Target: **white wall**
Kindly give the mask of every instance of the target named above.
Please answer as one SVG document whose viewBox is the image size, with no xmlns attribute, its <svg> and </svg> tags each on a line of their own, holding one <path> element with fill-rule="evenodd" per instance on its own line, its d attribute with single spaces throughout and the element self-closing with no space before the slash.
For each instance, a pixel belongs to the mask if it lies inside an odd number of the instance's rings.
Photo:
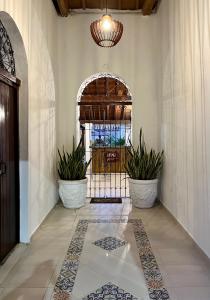
<svg viewBox="0 0 210 300">
<path fill-rule="evenodd" d="M 207 0 L 163 0 L 161 4 L 160 11 L 158 15 L 160 21 L 159 28 L 162 35 L 161 48 L 161 59 L 160 63 L 161 69 L 159 79 L 160 90 L 159 90 L 162 109 L 162 117 L 161 132 L 162 146 L 165 150 L 166 158 L 164 175 L 162 187 L 162 200 L 165 205 L 185 228 L 210 258 L 210 241 L 209 237 L 210 219 L 210 2 Z"/>
<path fill-rule="evenodd" d="M 113 73 L 123 78 L 130 88 L 133 98 L 133 124 L 134 142 L 138 142 L 138 137 L 140 126 L 143 126 L 146 139 L 149 144 L 157 148 L 159 141 L 158 137 L 159 129 L 157 86 L 156 61 L 157 61 L 156 48 L 156 32 L 157 28 L 156 24 L 157 18 L 154 16 L 148 17 L 144 17 L 140 15 L 115 15 L 113 16 L 123 22 L 124 28 L 124 32 L 121 41 L 115 47 L 108 49 L 97 46 L 94 42 L 91 36 L 89 27 L 92 21 L 100 17 L 100 15 L 74 15 L 67 18 L 58 18 L 59 30 L 59 87 L 58 118 L 58 134 L 57 138 L 59 147 L 65 146 L 70 147 L 72 143 L 72 137 L 75 133 L 76 129 L 76 102 L 77 93 L 83 81 L 93 74 L 100 72 L 108 72 Z"/>
<path fill-rule="evenodd" d="M 210 256 L 210 246 L 208 228 L 210 228 L 210 134 L 210 67 L 210 9 L 208 0 L 162 0 L 158 16 L 144 17 L 137 15 L 122 15 L 114 16 L 124 23 L 124 33 L 122 39 L 116 47 L 109 49 L 99 48 L 92 40 L 89 30 L 89 24 L 98 15 L 78 15 L 67 18 L 57 18 L 53 5 L 51 0 L 17 0 L 0 0 L 0 10 L 7 12 L 14 20 L 22 36 L 28 62 L 28 124 L 28 153 L 22 161 L 28 165 L 29 171 L 28 206 L 27 210 L 29 231 L 21 238 L 26 242 L 37 227 L 56 202 L 57 196 L 55 181 L 55 157 L 56 151 L 55 114 L 57 110 L 57 131 L 58 145 L 72 146 L 72 137 L 76 130 L 76 99 L 78 90 L 83 81 L 92 74 L 105 71 L 121 76 L 128 84 L 133 95 L 133 117 L 134 143 L 138 140 L 139 127 L 143 126 L 146 138 L 150 145 L 159 148 L 159 126 L 161 120 L 161 144 L 165 151 L 166 158 L 162 189 L 162 199 L 164 204 L 193 237 L 201 248 Z M 56 71 L 58 71 L 59 92 L 56 83 Z M 158 31 L 161 35 L 161 40 L 158 40 Z M 59 50 L 57 55 L 57 44 Z"/>
<path fill-rule="evenodd" d="M 22 162 L 28 170 L 29 177 L 21 178 L 21 185 L 28 185 L 28 195 L 25 195 L 28 207 L 22 207 L 21 215 L 28 214 L 28 225 L 28 232 L 24 231 L 25 228 L 21 228 L 21 240 L 27 242 L 32 234 L 36 229 L 47 214 L 52 208 L 56 202 L 57 196 L 55 181 L 55 158 L 56 152 L 55 107 L 56 93 L 57 93 L 55 76 L 57 67 L 57 16 L 51 0 L 35 0 L 20 0 L 16 1 L 10 0 L 0 0 L 0 10 L 8 13 L 13 19 L 17 26 L 22 37 L 26 52 L 28 64 L 28 147 L 28 154 L 22 157 Z M 20 147 L 24 148 L 23 143 L 27 144 L 27 138 L 22 140 Z M 23 82 L 26 78 L 20 78 Z M 16 60 L 16 65 L 20 62 Z"/>
</svg>

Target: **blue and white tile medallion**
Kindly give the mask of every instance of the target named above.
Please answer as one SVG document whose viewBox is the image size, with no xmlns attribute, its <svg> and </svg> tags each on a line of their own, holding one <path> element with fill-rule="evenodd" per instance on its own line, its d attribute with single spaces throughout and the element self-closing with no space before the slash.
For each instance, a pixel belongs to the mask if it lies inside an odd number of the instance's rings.
<svg viewBox="0 0 210 300">
<path fill-rule="evenodd" d="M 127 242 L 116 238 L 114 237 L 105 237 L 105 238 L 95 241 L 93 244 L 99 247 L 100 247 L 105 250 L 110 251 L 114 250 L 127 244 Z"/>
<path fill-rule="evenodd" d="M 108 300 L 138 300 L 138 299 L 129 293 L 124 291 L 124 290 L 115 285 L 111 283 L 108 283 L 95 291 L 95 292 L 89 294 L 89 295 L 82 299 L 83 300 L 99 300 L 103 299 Z"/>
</svg>

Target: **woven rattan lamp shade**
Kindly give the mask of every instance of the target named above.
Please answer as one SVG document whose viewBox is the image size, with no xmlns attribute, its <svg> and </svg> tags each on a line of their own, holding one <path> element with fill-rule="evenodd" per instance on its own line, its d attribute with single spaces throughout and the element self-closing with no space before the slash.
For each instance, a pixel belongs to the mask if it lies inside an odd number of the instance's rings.
<svg viewBox="0 0 210 300">
<path fill-rule="evenodd" d="M 118 21 L 113 19 L 110 15 L 103 15 L 102 18 L 91 23 L 90 27 L 91 33 L 92 36 L 97 45 L 103 47 L 112 47 L 116 45 L 120 40 L 123 32 L 123 25 L 122 23 Z"/>
</svg>

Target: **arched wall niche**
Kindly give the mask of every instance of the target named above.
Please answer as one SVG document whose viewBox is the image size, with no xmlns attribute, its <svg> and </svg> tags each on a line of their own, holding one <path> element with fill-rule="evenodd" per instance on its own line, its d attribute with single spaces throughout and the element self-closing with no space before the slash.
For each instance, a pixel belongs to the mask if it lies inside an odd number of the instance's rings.
<svg viewBox="0 0 210 300">
<path fill-rule="evenodd" d="M 16 75 L 21 81 L 21 85 L 19 91 L 19 150 L 20 156 L 19 160 L 20 176 L 20 241 L 26 243 L 30 241 L 29 234 L 29 220 L 28 185 L 28 66 L 26 53 L 25 48 L 21 34 L 16 24 L 10 15 L 6 12 L 0 10 L 0 19 L 7 32 L 14 52 L 15 66 Z"/>
<path fill-rule="evenodd" d="M 92 82 L 97 79 L 105 77 L 115 79 L 120 82 L 126 87 L 128 91 L 128 95 L 131 96 L 132 101 L 133 101 L 132 94 L 130 88 L 127 84 L 125 80 L 121 77 L 120 76 L 113 73 L 107 72 L 100 72 L 92 75 L 85 79 L 80 86 L 80 87 L 77 94 L 77 103 L 81 101 L 81 99 L 84 89 Z M 77 104 L 76 109 L 76 141 L 79 142 L 80 136 L 80 128 L 79 118 L 80 110 L 79 112 L 79 107 Z M 131 138 L 132 140 L 132 136 L 131 134 Z M 131 133 L 132 135 L 132 130 Z M 132 121 L 132 118 L 131 119 Z"/>
</svg>

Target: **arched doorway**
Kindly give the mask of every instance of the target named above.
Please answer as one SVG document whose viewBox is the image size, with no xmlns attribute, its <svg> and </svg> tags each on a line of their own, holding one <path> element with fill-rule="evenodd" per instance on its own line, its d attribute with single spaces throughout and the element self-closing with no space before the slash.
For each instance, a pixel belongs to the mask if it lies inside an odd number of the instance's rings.
<svg viewBox="0 0 210 300">
<path fill-rule="evenodd" d="M 106 199 L 115 198 L 124 198 L 129 196 L 129 192 L 127 178 L 124 165 L 128 157 L 129 140 L 131 139 L 131 131 L 132 99 L 130 91 L 125 82 L 120 78 L 109 73 L 101 73 L 93 76 L 86 80 L 81 87 L 78 97 L 78 113 L 79 119 L 78 121 L 79 127 L 78 131 L 82 137 L 86 150 L 86 159 L 93 158 L 87 174 L 89 180 L 88 187 L 88 197 L 92 198 L 96 201 Z"/>
<path fill-rule="evenodd" d="M 28 66 L 26 53 L 25 48 L 22 37 L 18 28 L 16 24 L 10 15 L 4 11 L 0 11 L 0 20 L 3 26 L 1 34 L 7 34 L 10 42 L 11 47 L 7 47 L 0 53 L 1 59 L 1 67 L 5 69 L 10 73 L 16 76 L 21 80 L 21 85 L 19 89 L 19 157 L 19 167 L 20 189 L 20 241 L 26 243 L 30 241 L 29 232 L 29 226 L 28 219 L 29 221 L 28 196 Z M 3 63 L 4 65 L 2 66 L 2 56 L 6 56 L 6 59 Z M 7 69 L 6 67 L 7 61 L 9 64 Z M 11 61 L 11 53 L 13 58 Z"/>
</svg>

